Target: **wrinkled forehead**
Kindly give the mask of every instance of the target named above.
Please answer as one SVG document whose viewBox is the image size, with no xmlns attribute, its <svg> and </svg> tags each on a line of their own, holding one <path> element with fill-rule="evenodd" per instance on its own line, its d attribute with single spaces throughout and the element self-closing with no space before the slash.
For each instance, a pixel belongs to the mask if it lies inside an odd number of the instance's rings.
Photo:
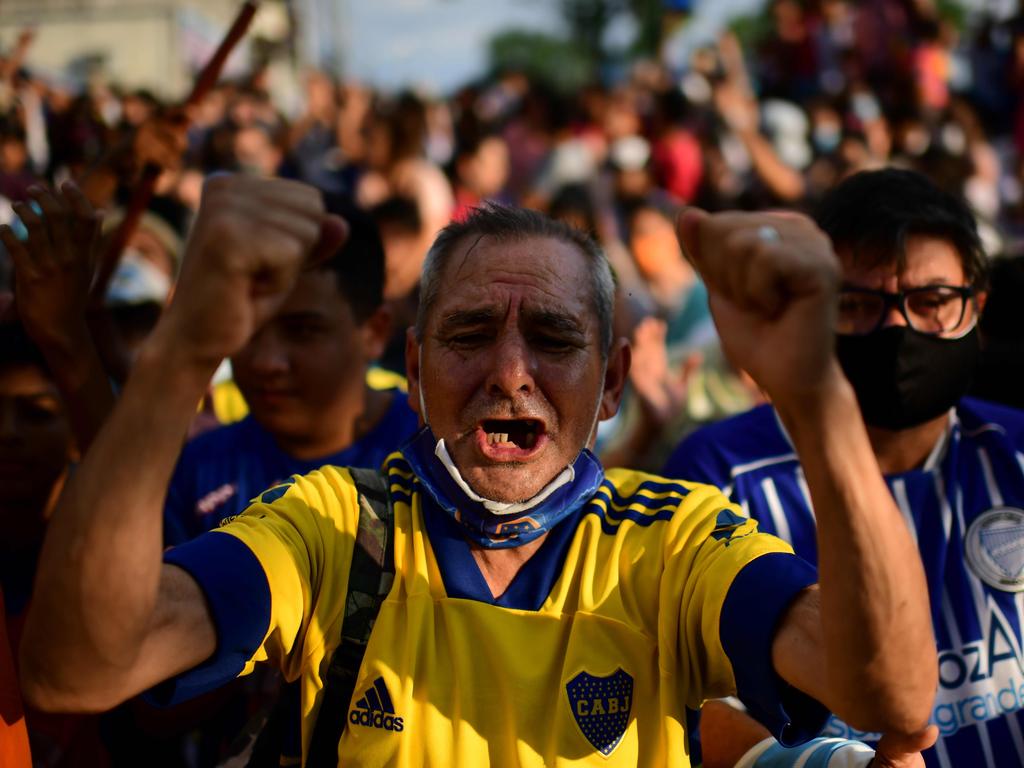
<svg viewBox="0 0 1024 768">
<path fill-rule="evenodd" d="M 441 289 L 432 314 L 432 321 L 451 312 L 479 306 L 499 306 L 527 311 L 557 313 L 576 317 L 582 325 L 592 325 L 596 320 L 592 289 L 593 281 L 588 271 L 587 257 L 574 244 L 550 237 L 531 237 L 509 240 L 486 236 L 467 238 L 456 247 L 441 276 Z"/>
</svg>

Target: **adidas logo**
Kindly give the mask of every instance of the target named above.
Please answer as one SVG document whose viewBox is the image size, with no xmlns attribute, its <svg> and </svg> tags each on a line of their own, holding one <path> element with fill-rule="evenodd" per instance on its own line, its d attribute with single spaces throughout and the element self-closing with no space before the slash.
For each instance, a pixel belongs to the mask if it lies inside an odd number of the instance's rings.
<svg viewBox="0 0 1024 768">
<path fill-rule="evenodd" d="M 349 721 L 353 724 L 396 732 L 401 732 L 404 728 L 403 718 L 395 715 L 395 709 L 382 677 L 378 677 L 373 684 L 355 704 L 349 715 Z"/>
</svg>

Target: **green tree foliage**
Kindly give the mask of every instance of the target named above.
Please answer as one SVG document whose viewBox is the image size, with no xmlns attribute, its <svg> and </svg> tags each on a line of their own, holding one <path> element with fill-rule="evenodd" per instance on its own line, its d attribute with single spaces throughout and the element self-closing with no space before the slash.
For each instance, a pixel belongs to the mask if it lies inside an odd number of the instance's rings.
<svg viewBox="0 0 1024 768">
<path fill-rule="evenodd" d="M 591 76 L 591 64 L 587 54 L 574 41 L 548 34 L 524 30 L 509 30 L 493 37 L 489 44 L 489 60 L 492 74 L 507 71 L 518 71 L 563 93 L 571 92 L 581 87 L 589 81 Z"/>
<path fill-rule="evenodd" d="M 663 0 L 559 0 L 559 8 L 567 30 L 563 36 L 520 30 L 510 30 L 497 34 L 490 42 L 490 62 L 492 71 L 518 69 L 560 90 L 572 90 L 599 77 L 610 65 L 619 64 L 621 57 L 656 56 L 661 42 L 663 18 Z M 609 25 L 621 14 L 631 14 L 636 24 L 636 34 L 632 43 L 623 51 L 609 51 L 604 42 Z"/>
</svg>

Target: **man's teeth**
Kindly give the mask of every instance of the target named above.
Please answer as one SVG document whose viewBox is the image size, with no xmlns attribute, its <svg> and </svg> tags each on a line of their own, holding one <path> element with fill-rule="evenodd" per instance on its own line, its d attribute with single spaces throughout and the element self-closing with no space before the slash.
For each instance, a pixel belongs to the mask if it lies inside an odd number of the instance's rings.
<svg viewBox="0 0 1024 768">
<path fill-rule="evenodd" d="M 509 433 L 498 433 L 488 432 L 486 438 L 488 444 L 493 445 L 514 446 L 528 449 L 533 448 L 537 441 L 537 432 L 527 432 L 523 438 L 523 444 L 521 445 L 510 439 Z"/>
</svg>

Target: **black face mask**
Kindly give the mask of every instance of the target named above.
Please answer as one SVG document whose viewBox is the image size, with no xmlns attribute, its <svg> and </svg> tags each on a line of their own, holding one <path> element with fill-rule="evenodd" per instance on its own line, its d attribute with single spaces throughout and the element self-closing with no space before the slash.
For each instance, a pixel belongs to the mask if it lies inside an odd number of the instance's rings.
<svg viewBox="0 0 1024 768">
<path fill-rule="evenodd" d="M 966 393 L 977 364 L 980 350 L 977 332 L 975 327 L 961 337 L 949 339 L 925 335 L 905 326 L 890 326 L 866 335 L 837 335 L 837 357 L 845 374 L 854 388 L 865 422 L 870 425 L 891 430 L 901 430 L 930 421 L 954 406 Z"/>
</svg>

